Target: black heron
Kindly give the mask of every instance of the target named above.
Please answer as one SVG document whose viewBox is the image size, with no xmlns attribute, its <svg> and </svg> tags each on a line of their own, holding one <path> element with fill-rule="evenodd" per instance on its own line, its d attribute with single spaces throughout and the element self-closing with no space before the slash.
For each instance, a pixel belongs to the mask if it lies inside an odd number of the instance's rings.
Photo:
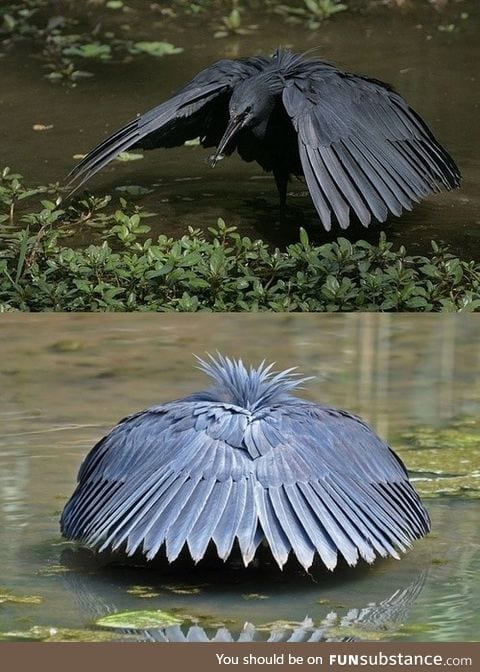
<svg viewBox="0 0 480 672">
<path fill-rule="evenodd" d="M 384 222 L 390 214 L 398 216 L 431 193 L 457 187 L 460 181 L 459 170 L 447 151 L 439 144 L 426 124 L 390 86 L 374 79 L 341 71 L 330 63 L 279 49 L 271 58 L 258 56 L 233 60 L 220 60 L 199 73 L 170 99 L 131 121 L 92 150 L 71 172 L 71 187 L 76 190 L 120 153 L 131 148 L 147 149 L 177 146 L 192 138 L 200 137 L 203 147 L 217 147 L 210 159 L 212 167 L 221 158 L 237 150 L 242 159 L 259 163 L 262 168 L 273 173 L 279 193 L 282 210 L 286 202 L 287 184 L 290 175 L 304 176 L 315 207 L 326 230 L 336 221 L 343 229 L 348 228 L 352 214 L 366 227 L 373 221 Z"/>
<path fill-rule="evenodd" d="M 162 552 L 172 563 L 185 548 L 195 563 L 201 560 L 212 542 L 220 559 L 226 560 L 237 546 L 246 567 L 251 561 L 263 540 L 281 569 L 292 553 L 306 570 L 318 556 L 327 568 L 334 570 L 341 555 L 351 567 L 361 559 L 371 564 L 377 556 L 399 557 L 398 551 L 405 551 L 415 539 L 426 535 L 430 529 L 429 516 L 410 482 L 404 464 L 364 421 L 350 413 L 309 402 L 289 393 L 305 380 L 289 370 L 274 374 L 271 365 L 247 369 L 241 361 L 220 356 L 199 362 L 202 369 L 215 380 L 212 388 L 126 417 L 90 451 L 80 469 L 77 488 L 63 511 L 60 525 L 64 536 L 98 550 L 121 551 L 131 556 L 137 551 L 150 560 Z"/>
</svg>

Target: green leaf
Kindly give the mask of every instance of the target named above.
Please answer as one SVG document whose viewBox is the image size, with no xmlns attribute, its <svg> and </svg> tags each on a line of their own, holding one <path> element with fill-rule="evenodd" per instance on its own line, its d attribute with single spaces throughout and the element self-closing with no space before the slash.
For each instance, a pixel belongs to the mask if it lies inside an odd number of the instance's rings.
<svg viewBox="0 0 480 672">
<path fill-rule="evenodd" d="M 123 193 L 132 196 L 144 195 L 149 193 L 153 193 L 154 190 L 138 185 L 122 185 L 115 187 L 115 190 Z M 131 160 L 130 158 L 126 160 Z M 143 154 L 142 157 L 143 159 Z"/>
<path fill-rule="evenodd" d="M 133 43 L 131 50 L 134 53 L 145 53 L 153 56 L 158 57 L 180 53 L 183 51 L 183 48 L 176 47 L 172 44 L 167 42 L 143 41 Z"/>
<path fill-rule="evenodd" d="M 144 158 L 144 157 L 143 153 L 137 153 L 124 151 L 117 155 L 116 160 L 125 162 L 130 161 L 140 160 Z"/>
<path fill-rule="evenodd" d="M 63 48 L 62 52 L 66 55 L 79 56 L 83 58 L 90 58 L 102 60 L 107 60 L 111 58 L 111 46 L 108 44 L 101 44 L 97 42 Z"/>
<path fill-rule="evenodd" d="M 183 621 L 172 614 L 159 610 L 141 610 L 137 611 L 132 611 L 120 612 L 107 616 L 101 618 L 96 621 L 96 624 L 103 627 L 127 629 L 140 629 L 163 628 L 175 625 L 180 625 Z"/>
<path fill-rule="evenodd" d="M 428 301 L 424 298 L 420 296 L 416 296 L 411 298 L 407 300 L 407 306 L 410 308 L 424 308 L 428 306 Z"/>
<path fill-rule="evenodd" d="M 309 239 L 308 234 L 305 229 L 302 226 L 300 229 L 299 236 L 301 244 L 306 248 L 309 247 Z"/>
</svg>

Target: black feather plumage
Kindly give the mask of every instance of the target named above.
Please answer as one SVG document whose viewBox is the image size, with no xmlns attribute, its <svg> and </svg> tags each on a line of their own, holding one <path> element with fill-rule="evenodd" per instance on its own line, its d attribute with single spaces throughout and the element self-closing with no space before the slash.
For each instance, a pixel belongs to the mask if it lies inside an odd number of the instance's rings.
<svg viewBox="0 0 480 672">
<path fill-rule="evenodd" d="M 433 192 L 457 187 L 460 182 L 460 173 L 453 159 L 438 142 L 426 124 L 390 86 L 374 79 L 344 72 L 327 62 L 279 49 L 271 59 L 259 56 L 235 60 L 224 59 L 203 70 L 170 99 L 133 120 L 93 149 L 71 172 L 71 187 L 76 190 L 120 153 L 130 148 L 175 147 L 199 136 L 204 147 L 218 147 L 211 161 L 213 166 L 222 155 L 237 151 L 245 161 L 257 161 L 266 171 L 273 171 L 282 206 L 285 202 L 288 178 L 292 175 L 304 176 L 314 204 L 324 227 L 329 230 L 334 220 L 344 229 L 348 227 L 353 214 L 366 227 L 373 221 L 384 222 L 390 213 L 397 217 Z"/>
</svg>

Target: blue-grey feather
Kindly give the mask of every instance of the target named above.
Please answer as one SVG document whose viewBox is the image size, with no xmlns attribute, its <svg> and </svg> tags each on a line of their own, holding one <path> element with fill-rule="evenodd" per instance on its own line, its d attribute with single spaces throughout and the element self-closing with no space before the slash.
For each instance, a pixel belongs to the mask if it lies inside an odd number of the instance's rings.
<svg viewBox="0 0 480 672">
<path fill-rule="evenodd" d="M 302 493 L 306 496 L 322 522 L 336 547 L 344 557 L 348 564 L 355 562 L 359 555 L 368 562 L 372 562 L 375 556 L 374 550 L 370 544 L 366 544 L 365 539 L 357 523 L 357 517 L 342 506 L 343 502 L 333 497 L 326 482 L 318 483 L 313 482 L 302 488 Z"/>
<path fill-rule="evenodd" d="M 196 562 L 202 559 L 212 538 L 215 529 L 222 515 L 228 501 L 232 488 L 232 479 L 221 482 L 217 482 L 208 499 L 199 517 L 195 526 L 187 540 L 188 546 L 192 557 Z"/>
<path fill-rule="evenodd" d="M 188 500 L 183 503 L 183 509 L 179 514 L 177 524 L 171 524 L 165 536 L 166 552 L 168 560 L 172 562 L 178 557 L 203 509 L 210 496 L 216 482 L 214 478 L 200 480 L 193 491 Z"/>
<path fill-rule="evenodd" d="M 201 367 L 215 380 L 212 388 L 126 418 L 94 447 L 81 466 L 78 485 L 61 518 L 64 535 L 101 549 L 124 549 L 131 555 L 140 549 L 151 560 L 163 547 L 170 562 L 186 547 L 195 561 L 202 560 L 211 541 L 215 544 L 220 558 L 225 559 L 232 553 L 236 539 L 245 564 L 251 562 L 261 541 L 265 538 L 277 563 L 282 567 L 292 553 L 308 569 L 316 553 L 330 570 L 336 566 L 338 553 L 352 566 L 361 558 L 371 563 L 377 555 L 399 556 L 396 549 L 405 550 L 413 540 L 429 532 L 429 517 L 409 481 L 403 464 L 362 420 L 343 411 L 326 408 L 292 396 L 290 392 L 304 380 L 290 370 L 277 374 L 263 363 L 256 369 L 247 369 L 241 361 L 218 356 L 201 362 Z"/>
<path fill-rule="evenodd" d="M 162 498 L 153 516 L 153 524 L 150 524 L 144 536 L 143 547 L 146 553 L 146 557 L 150 559 L 154 558 L 158 553 L 165 540 L 168 530 L 176 521 L 181 515 L 186 503 L 195 491 L 202 477 L 198 476 L 193 478 L 187 477 L 185 480 L 172 496 L 170 492 Z"/>
<path fill-rule="evenodd" d="M 225 560 L 231 553 L 245 508 L 247 497 L 247 479 L 243 478 L 239 480 L 232 480 L 230 493 L 224 509 L 213 532 L 212 538 L 216 546 L 219 557 Z"/>
<path fill-rule="evenodd" d="M 259 521 L 272 554 L 280 568 L 287 562 L 290 551 L 292 547 L 275 513 L 269 494 L 269 490 L 263 487 L 257 481 L 254 486 L 255 503 Z"/>
<path fill-rule="evenodd" d="M 245 505 L 238 525 L 236 534 L 239 544 L 244 563 L 247 564 L 253 559 L 257 546 L 255 543 L 255 536 L 259 527 L 258 522 L 258 515 L 254 492 L 253 479 L 249 477 L 246 481 L 246 494 Z"/>
<path fill-rule="evenodd" d="M 296 556 L 301 565 L 307 570 L 312 565 L 316 548 L 314 544 L 301 523 L 282 486 L 268 488 L 267 492 L 271 505 L 276 517 Z"/>
<path fill-rule="evenodd" d="M 355 546 L 349 540 L 336 522 L 331 523 L 331 515 L 317 498 L 313 490 L 308 483 L 285 485 L 284 489 L 304 528 L 309 535 L 322 561 L 331 570 L 337 565 L 338 551 L 343 554 L 348 564 L 355 565 L 358 559 L 358 553 Z"/>
</svg>

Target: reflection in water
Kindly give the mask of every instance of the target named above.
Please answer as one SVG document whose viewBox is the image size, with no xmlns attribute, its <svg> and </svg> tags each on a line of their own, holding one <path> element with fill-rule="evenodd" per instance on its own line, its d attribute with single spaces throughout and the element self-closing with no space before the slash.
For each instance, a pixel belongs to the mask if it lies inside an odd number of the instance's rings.
<svg viewBox="0 0 480 672">
<path fill-rule="evenodd" d="M 164 575 L 148 570 L 117 568 L 110 566 L 99 569 L 99 557 L 84 549 L 76 551 L 69 549 L 62 554 L 62 560 L 69 569 L 62 577 L 69 594 L 81 610 L 94 621 L 104 616 L 121 611 L 129 585 L 135 584 L 133 592 L 150 596 L 144 609 L 172 610 L 170 592 L 186 596 L 181 610 L 171 612 L 184 623 L 161 628 L 137 629 L 123 629 L 129 640 L 168 642 L 221 642 L 238 641 L 303 642 L 367 640 L 371 638 L 386 638 L 404 622 L 423 589 L 427 575 L 427 569 L 416 569 L 400 578 L 394 576 L 388 585 L 376 586 L 374 575 L 368 578 L 355 606 L 344 608 L 321 598 L 325 593 L 324 581 L 331 585 L 332 577 L 323 572 L 318 573 L 316 586 L 314 576 L 288 572 L 284 575 L 258 568 L 252 570 L 233 567 L 227 563 L 220 574 L 192 568 L 180 575 L 170 570 L 170 578 L 176 582 L 170 585 Z M 261 623 L 258 606 L 261 599 L 269 600 L 268 615 L 275 617 L 274 621 Z M 316 596 L 310 607 L 315 613 L 299 618 L 302 598 Z M 357 572 L 343 568 L 343 582 L 356 581 Z M 299 603 L 293 608 L 290 601 L 293 597 Z M 199 599 L 201 603 L 202 614 L 195 605 Z M 243 593 L 257 589 L 264 593 Z"/>
<path fill-rule="evenodd" d="M 193 626 L 186 630 L 178 626 L 163 629 L 146 631 L 142 637 L 145 641 L 186 642 L 190 641 L 219 642 L 237 641 L 241 642 L 256 641 L 281 642 L 317 642 L 360 641 L 369 639 L 369 633 L 381 631 L 385 633 L 392 631 L 407 617 L 411 608 L 422 590 L 426 575 L 420 571 L 416 581 L 405 588 L 396 590 L 390 597 L 377 604 L 373 603 L 361 608 L 350 609 L 345 615 L 340 617 L 336 612 L 332 611 L 316 625 L 312 618 L 306 617 L 301 623 L 288 625 L 273 625 L 269 631 L 266 626 L 257 629 L 251 622 L 246 622 L 238 635 L 225 628 L 220 628 L 213 634 L 209 635 L 205 628 Z M 348 632 L 358 633 L 349 636 Z"/>
</svg>

